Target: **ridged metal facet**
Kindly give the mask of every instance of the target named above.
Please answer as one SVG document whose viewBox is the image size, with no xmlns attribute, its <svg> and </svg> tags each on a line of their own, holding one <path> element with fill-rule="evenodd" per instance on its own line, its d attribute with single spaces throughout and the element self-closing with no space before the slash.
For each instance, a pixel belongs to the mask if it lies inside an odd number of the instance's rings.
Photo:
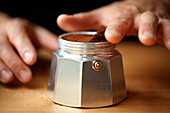
<svg viewBox="0 0 170 113">
<path fill-rule="evenodd" d="M 94 34 L 97 32 L 75 32 L 71 33 L 67 33 L 63 35 L 59 36 L 59 40 L 58 41 L 60 49 L 53 52 L 51 67 L 48 85 L 48 95 L 50 99 L 57 103 L 68 106 L 75 107 L 85 107 L 89 108 L 94 107 L 101 107 L 116 104 L 120 102 L 126 98 L 126 91 L 125 84 L 121 54 L 115 49 L 115 45 L 108 42 L 103 42 L 83 43 L 67 41 L 62 39 L 63 36 L 74 34 Z"/>
</svg>

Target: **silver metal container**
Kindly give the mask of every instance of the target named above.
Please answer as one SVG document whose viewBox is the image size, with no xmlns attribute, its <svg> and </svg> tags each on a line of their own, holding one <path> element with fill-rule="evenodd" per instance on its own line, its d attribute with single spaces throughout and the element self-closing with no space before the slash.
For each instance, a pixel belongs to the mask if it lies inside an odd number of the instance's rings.
<svg viewBox="0 0 170 113">
<path fill-rule="evenodd" d="M 71 33 L 66 33 L 59 36 L 58 40 L 59 50 L 53 52 L 51 67 L 48 85 L 48 97 L 56 103 L 68 106 L 75 107 L 84 107 L 86 108 L 107 106 L 119 103 L 126 98 L 127 94 L 126 93 L 125 83 L 123 70 L 122 59 L 122 55 L 118 51 L 114 49 L 115 45 L 108 42 L 91 42 L 87 43 L 77 42 L 73 42 L 62 39 L 63 36 L 74 34 L 80 34 L 93 35 L 97 32 L 73 32 Z"/>
</svg>

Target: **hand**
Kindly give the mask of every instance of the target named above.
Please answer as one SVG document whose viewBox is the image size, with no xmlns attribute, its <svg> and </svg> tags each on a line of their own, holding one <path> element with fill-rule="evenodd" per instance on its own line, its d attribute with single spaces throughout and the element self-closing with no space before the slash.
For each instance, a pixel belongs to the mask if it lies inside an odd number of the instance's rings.
<svg viewBox="0 0 170 113">
<path fill-rule="evenodd" d="M 170 50 L 170 19 L 169 21 L 170 15 L 170 1 L 168 0 L 128 0 L 126 1 L 122 1 L 116 2 L 106 6 L 87 12 L 70 15 L 63 14 L 58 17 L 57 22 L 60 27 L 64 30 L 68 31 L 89 30 L 96 30 L 102 28 L 100 27 L 104 27 L 106 28 L 105 35 L 106 38 L 109 42 L 114 43 L 119 43 L 125 35 L 138 36 L 141 43 L 148 46 L 154 45 L 157 42 L 163 42 L 167 49 Z"/>
<path fill-rule="evenodd" d="M 4 14 L 0 14 L 0 81 L 3 83 L 10 83 L 13 79 L 15 74 L 17 80 L 18 78 L 21 82 L 26 83 L 30 81 L 32 77 L 32 73 L 28 65 L 32 65 L 36 62 L 37 56 L 36 50 L 34 46 L 39 47 L 39 46 L 44 47 L 52 51 L 57 49 L 57 41 L 56 36 L 40 26 L 34 25 L 26 20 L 19 18 L 15 18 L 5 17 L 1 16 Z"/>
</svg>

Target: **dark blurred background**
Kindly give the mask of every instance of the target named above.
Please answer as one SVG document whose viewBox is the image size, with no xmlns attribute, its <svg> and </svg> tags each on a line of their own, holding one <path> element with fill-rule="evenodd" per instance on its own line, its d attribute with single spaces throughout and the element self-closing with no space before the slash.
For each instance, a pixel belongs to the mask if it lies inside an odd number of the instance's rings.
<svg viewBox="0 0 170 113">
<path fill-rule="evenodd" d="M 8 4 L 1 4 L 0 7 L 0 11 L 2 11 L 8 13 L 10 16 L 15 17 L 20 17 L 25 18 L 32 22 L 40 25 L 48 29 L 52 32 L 58 35 L 59 34 L 63 33 L 65 31 L 63 31 L 59 28 L 58 27 L 56 23 L 56 19 L 58 16 L 59 15 L 64 13 L 65 14 L 73 14 L 75 13 L 88 11 L 94 9 L 108 4 L 113 2 L 113 0 L 99 0 L 95 2 L 84 1 L 82 0 L 73 1 L 67 0 L 69 1 L 63 0 L 59 0 L 54 3 L 51 3 L 33 4 L 25 2 L 17 2 L 13 3 L 9 2 Z"/>
<path fill-rule="evenodd" d="M 92 1 L 86 0 L 87 1 L 81 0 L 77 0 L 75 1 L 71 0 L 65 1 L 67 0 L 58 0 L 54 2 L 48 1 L 50 2 L 42 2 L 38 4 L 31 3 L 26 1 L 22 2 L 12 1 L 6 0 L 5 3 L 1 3 L 0 6 L 0 11 L 2 11 L 8 13 L 10 16 L 15 17 L 20 17 L 28 19 L 30 21 L 46 28 L 57 35 L 64 33 L 64 31 L 59 28 L 56 23 L 56 21 L 57 17 L 61 14 L 71 14 L 88 11 L 95 9 L 100 7 L 111 3 L 117 0 L 90 0 Z M 135 39 L 137 39 L 138 38 L 131 37 L 130 40 Z M 124 38 L 127 39 L 127 37 Z"/>
</svg>

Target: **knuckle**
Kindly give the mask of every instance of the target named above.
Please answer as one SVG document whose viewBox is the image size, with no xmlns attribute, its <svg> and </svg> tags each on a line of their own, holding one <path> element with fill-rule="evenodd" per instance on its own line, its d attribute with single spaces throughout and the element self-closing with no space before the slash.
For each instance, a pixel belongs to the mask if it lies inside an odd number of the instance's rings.
<svg viewBox="0 0 170 113">
<path fill-rule="evenodd" d="M 9 34 L 9 38 L 10 42 L 15 42 L 15 40 L 16 40 L 18 36 L 22 36 L 24 33 L 24 32 L 23 28 L 19 27 L 15 28 L 17 29 L 12 29 Z"/>
<path fill-rule="evenodd" d="M 125 16 L 120 16 L 113 19 L 111 23 L 114 27 L 115 26 L 122 28 L 123 27 L 129 27 L 127 26 L 131 25 L 132 21 L 132 17 L 129 15 L 123 15 Z"/>
<path fill-rule="evenodd" d="M 5 37 L 0 37 L 0 55 L 1 57 L 1 52 L 5 50 L 6 48 L 7 42 L 7 38 Z"/>
<path fill-rule="evenodd" d="M 7 38 L 5 36 L 1 35 L 0 36 L 0 49 L 4 44 L 5 46 L 5 44 L 7 40 Z"/>
<path fill-rule="evenodd" d="M 0 60 L 0 72 L 3 70 L 4 66 Z"/>
<path fill-rule="evenodd" d="M 170 20 L 168 19 L 162 19 L 162 23 L 163 22 L 167 24 L 170 24 Z"/>
<path fill-rule="evenodd" d="M 159 20 L 157 15 L 152 12 L 144 12 L 141 16 L 141 22 L 147 24 L 153 24 L 153 26 L 157 26 Z"/>
<path fill-rule="evenodd" d="M 16 37 L 21 36 L 25 33 L 27 26 L 28 25 L 27 22 L 24 22 L 26 21 L 20 18 L 13 18 L 15 19 L 11 19 L 8 24 L 9 28 L 8 32 L 9 38 L 9 39 L 12 43 L 16 38 Z"/>
<path fill-rule="evenodd" d="M 10 54 L 9 56 L 9 52 L 8 49 L 2 49 L 4 50 L 0 51 L 0 57 L 8 67 L 11 71 L 12 70 L 14 73 L 17 73 L 21 68 L 25 66 L 25 65 L 20 59 L 15 56 L 14 56 Z M 1 62 L 0 64 L 1 66 Z"/>
<path fill-rule="evenodd" d="M 143 14 L 148 15 L 156 15 L 154 13 L 150 11 L 145 11 L 147 12 L 143 12 Z"/>
<path fill-rule="evenodd" d="M 22 61 L 19 61 L 21 60 L 15 57 L 10 56 L 9 53 L 8 49 L 2 49 L 4 50 L 0 51 L 0 57 L 10 69 L 14 71 L 20 69 L 24 64 L 23 65 Z"/>
<path fill-rule="evenodd" d="M 14 25 L 23 25 L 27 24 L 27 21 L 25 19 L 19 18 L 13 18 L 9 20 L 8 19 L 8 24 L 13 26 Z"/>
<path fill-rule="evenodd" d="M 163 29 L 162 27 L 167 28 L 167 27 L 170 28 L 170 20 L 168 19 L 161 19 L 159 23 L 160 28 Z"/>
<path fill-rule="evenodd" d="M 120 22 L 121 22 L 126 25 L 127 25 L 131 22 L 129 21 L 133 18 L 129 15 L 126 16 L 122 17 L 124 18 L 120 18 Z"/>
<path fill-rule="evenodd" d="M 143 13 L 142 16 L 146 16 L 149 17 L 156 19 L 158 19 L 158 17 L 155 13 L 150 11 L 147 11 Z"/>
<path fill-rule="evenodd" d="M 130 11 L 131 10 L 134 12 L 139 12 L 139 8 L 137 6 L 133 5 L 130 7 Z"/>
<path fill-rule="evenodd" d="M 129 14 L 129 13 L 134 14 L 138 13 L 139 12 L 140 12 L 138 7 L 134 5 L 128 5 L 125 9 L 125 11 L 123 12 L 125 12 Z"/>
<path fill-rule="evenodd" d="M 12 71 L 13 69 L 14 73 L 15 71 L 19 71 L 21 68 L 22 66 L 23 68 L 23 64 L 21 62 L 14 60 L 12 60 L 12 59 L 8 61 L 8 64 Z"/>
<path fill-rule="evenodd" d="M 113 18 L 111 22 L 110 21 L 111 25 L 113 23 L 118 23 L 120 21 L 120 17 L 115 17 L 117 18 Z"/>
</svg>

